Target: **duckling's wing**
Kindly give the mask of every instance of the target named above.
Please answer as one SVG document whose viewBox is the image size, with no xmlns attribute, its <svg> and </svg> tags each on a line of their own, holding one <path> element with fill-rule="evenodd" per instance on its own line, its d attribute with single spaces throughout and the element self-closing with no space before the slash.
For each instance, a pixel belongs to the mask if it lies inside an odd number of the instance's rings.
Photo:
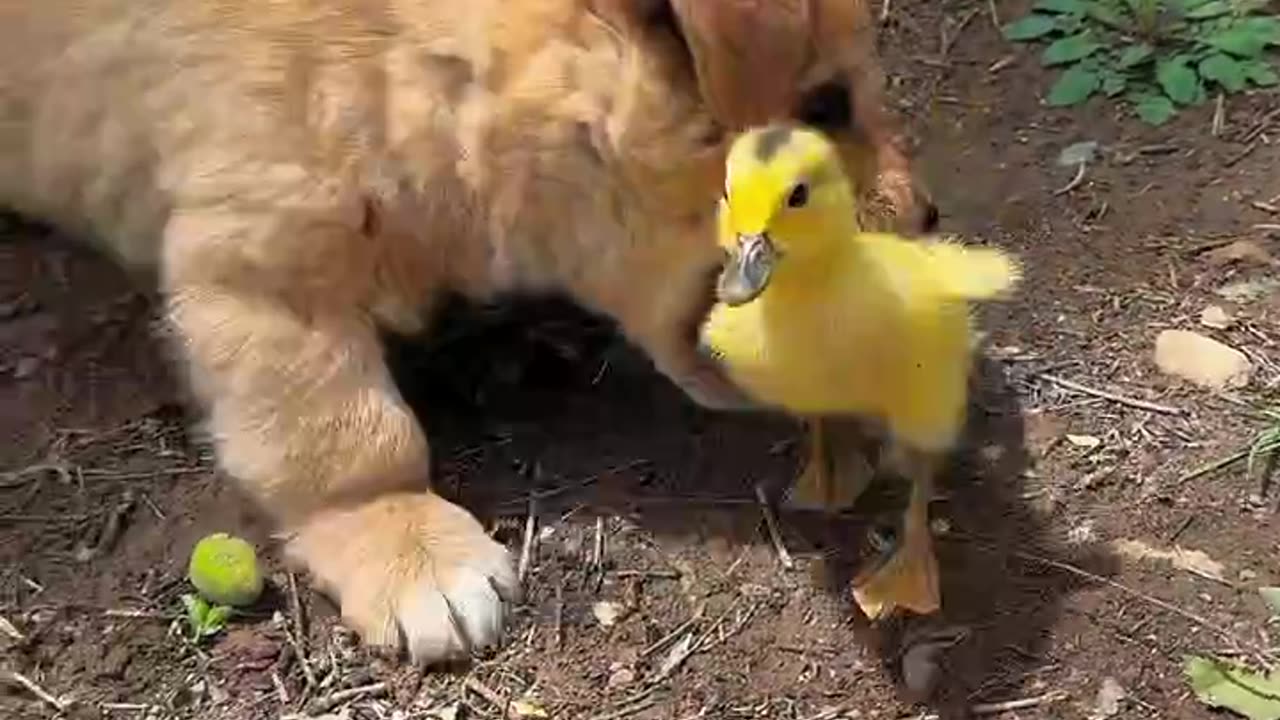
<svg viewBox="0 0 1280 720">
<path fill-rule="evenodd" d="M 880 264 L 885 276 L 897 294 L 908 303 L 927 297 L 958 301 L 972 301 L 992 299 L 1009 292 L 1021 278 L 1021 269 L 1016 260 L 997 248 L 967 246 L 950 239 L 912 240 L 888 233 L 867 233 L 860 238 Z"/>
<path fill-rule="evenodd" d="M 966 246 L 951 240 L 937 240 L 923 243 L 928 257 L 928 266 L 933 279 L 942 294 L 958 300 L 987 300 L 996 298 L 1009 292 L 1021 280 L 1021 267 L 1013 257 L 998 248 Z"/>
</svg>

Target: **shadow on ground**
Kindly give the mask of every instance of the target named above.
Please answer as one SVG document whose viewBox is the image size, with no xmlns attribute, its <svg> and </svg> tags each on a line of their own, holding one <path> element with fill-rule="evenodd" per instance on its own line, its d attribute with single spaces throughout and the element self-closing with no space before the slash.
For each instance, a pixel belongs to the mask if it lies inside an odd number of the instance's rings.
<svg viewBox="0 0 1280 720">
<path fill-rule="evenodd" d="M 692 543 L 703 544 L 725 582 L 745 556 L 734 548 L 753 547 L 772 554 L 754 484 L 777 498 L 794 473 L 802 440 L 793 421 L 761 414 L 717 414 L 699 409 L 651 369 L 647 360 L 615 337 L 607 324 L 556 301 L 520 308 L 473 308 L 458 302 L 443 312 L 439 335 L 426 349 L 401 339 L 389 341 L 393 368 L 407 397 L 423 416 L 437 452 L 436 481 L 442 490 L 485 518 L 523 518 L 532 495 L 538 518 L 597 516 L 624 519 L 624 526 L 650 534 L 673 553 Z M 905 700 L 925 700 L 941 717 L 965 717 L 977 697 L 1017 695 L 1044 663 L 1042 653 L 1066 597 L 1081 586 L 1080 577 L 1061 570 L 1064 564 L 1104 576 L 1114 569 L 1109 556 L 1071 552 L 1032 513 L 1023 482 L 1028 466 L 1021 409 L 1000 361 L 982 362 L 966 439 L 938 491 L 945 497 L 933 506 L 943 578 L 944 611 L 937 616 L 869 625 L 850 600 L 847 581 L 868 553 L 869 528 L 893 526 L 905 499 L 881 482 L 854 513 L 833 518 L 786 511 L 779 516 L 786 547 L 809 568 L 808 586 L 822 588 L 848 619 L 848 631 L 877 653 L 882 674 L 894 681 Z M 784 611 L 773 641 L 781 647 L 791 632 Z M 585 547 L 576 557 L 585 567 L 597 559 Z M 584 581 L 577 587 L 589 601 L 592 586 Z M 567 580 L 555 578 L 560 594 Z"/>
</svg>

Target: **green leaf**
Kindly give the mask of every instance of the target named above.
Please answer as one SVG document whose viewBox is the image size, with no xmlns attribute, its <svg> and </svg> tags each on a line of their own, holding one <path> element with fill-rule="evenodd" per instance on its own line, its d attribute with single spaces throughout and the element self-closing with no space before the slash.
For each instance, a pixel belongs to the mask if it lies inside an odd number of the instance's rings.
<svg viewBox="0 0 1280 720">
<path fill-rule="evenodd" d="M 1201 77 L 1214 81 L 1230 92 L 1236 92 L 1242 90 L 1246 83 L 1246 76 L 1244 68 L 1235 60 L 1224 54 L 1219 53 L 1207 57 L 1198 64 L 1198 70 Z"/>
<path fill-rule="evenodd" d="M 1054 30 L 1056 26 L 1055 19 L 1050 16 L 1039 14 L 1033 14 L 1016 21 L 1005 25 L 1002 31 L 1005 38 L 1012 41 L 1029 41 L 1043 36 Z"/>
<path fill-rule="evenodd" d="M 1044 51 L 1041 57 L 1042 65 L 1047 66 L 1059 65 L 1084 59 L 1104 46 L 1093 40 L 1092 34 L 1086 31 L 1072 36 L 1061 38 L 1050 44 Z"/>
<path fill-rule="evenodd" d="M 181 599 L 186 611 L 188 621 L 193 627 L 197 627 L 203 624 L 210 609 L 208 603 L 196 594 L 189 593 L 181 595 Z"/>
<path fill-rule="evenodd" d="M 185 608 L 188 627 L 191 638 L 197 639 L 203 635 L 203 631 L 210 608 L 207 602 L 197 594 L 187 593 L 179 597 Z"/>
<path fill-rule="evenodd" d="M 1280 720 L 1280 671 L 1272 672 L 1269 677 L 1249 671 L 1241 666 L 1199 656 L 1185 656 L 1184 661 L 1184 671 L 1194 692 L 1201 703 L 1213 708 L 1226 708 L 1250 720 Z"/>
<path fill-rule="evenodd" d="M 1101 88 L 1103 93 L 1109 97 L 1114 97 L 1122 93 L 1127 88 L 1128 78 L 1125 74 L 1106 68 L 1101 72 Z"/>
<path fill-rule="evenodd" d="M 1280 78 L 1273 67 L 1268 62 L 1260 60 L 1242 62 L 1241 64 L 1245 77 L 1259 87 L 1270 87 L 1280 83 Z"/>
<path fill-rule="evenodd" d="M 1167 97 L 1153 93 L 1140 93 L 1130 98 L 1134 105 L 1135 112 L 1141 120 L 1153 126 L 1161 126 L 1176 114 L 1176 107 Z"/>
<path fill-rule="evenodd" d="M 1094 2 L 1088 5 L 1086 9 L 1087 15 L 1100 23 L 1116 28 L 1126 28 L 1132 24 L 1127 21 L 1121 12 L 1106 5 Z"/>
<path fill-rule="evenodd" d="M 1152 57 L 1154 50 L 1150 45 L 1144 43 L 1127 46 L 1121 53 L 1117 62 L 1119 67 L 1125 69 L 1134 67 L 1146 61 Z"/>
<path fill-rule="evenodd" d="M 1200 20 L 1217 17 L 1230 13 L 1232 8 L 1231 4 L 1222 0 L 1211 0 L 1191 9 L 1186 9 L 1185 16 L 1190 19 L 1198 19 Z"/>
<path fill-rule="evenodd" d="M 216 634 L 224 628 L 230 618 L 234 613 L 234 608 L 224 605 L 219 605 L 210 608 L 205 617 L 201 632 L 201 636 L 210 636 Z"/>
<path fill-rule="evenodd" d="M 1059 107 L 1076 105 L 1086 100 L 1099 89 L 1100 81 L 1098 74 L 1090 70 L 1076 66 L 1069 69 L 1062 73 L 1051 88 L 1047 98 L 1048 105 Z"/>
<path fill-rule="evenodd" d="M 1204 38 L 1204 42 L 1217 49 L 1235 56 L 1249 58 L 1258 58 L 1271 40 L 1265 35 L 1258 33 L 1243 25 L 1236 25 L 1224 30 L 1216 32 Z"/>
<path fill-rule="evenodd" d="M 1083 14 L 1086 10 L 1085 3 L 1081 0 L 1037 0 L 1034 4 L 1032 9 L 1042 11 L 1066 14 Z"/>
<path fill-rule="evenodd" d="M 1238 26 L 1263 39 L 1269 44 L 1280 45 L 1280 17 L 1273 15 L 1269 16 L 1257 16 L 1245 18 L 1239 21 Z"/>
<path fill-rule="evenodd" d="M 1175 57 L 1170 59 L 1157 61 L 1156 78 L 1161 88 L 1168 97 L 1179 104 L 1192 104 L 1202 92 L 1197 75 L 1185 62 L 1181 57 Z"/>
<path fill-rule="evenodd" d="M 1268 606 L 1273 616 L 1280 617 L 1280 587 L 1260 587 L 1258 591 Z"/>
<path fill-rule="evenodd" d="M 1218 0 L 1177 0 L 1177 6 L 1185 13 L 1189 13 L 1202 6 L 1216 1 Z"/>
</svg>

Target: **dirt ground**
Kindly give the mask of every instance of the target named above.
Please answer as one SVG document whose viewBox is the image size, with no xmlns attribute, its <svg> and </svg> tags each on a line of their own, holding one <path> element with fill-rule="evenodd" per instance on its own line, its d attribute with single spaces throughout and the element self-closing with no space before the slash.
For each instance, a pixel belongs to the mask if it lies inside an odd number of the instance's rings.
<svg viewBox="0 0 1280 720">
<path fill-rule="evenodd" d="M 0 684 L 0 717 L 52 717 L 59 701 L 71 717 L 277 718 L 291 714 L 361 718 L 488 718 L 506 716 L 580 719 L 1004 717 L 1009 718 L 1208 718 L 1180 675 L 1183 653 L 1248 654 L 1280 644 L 1255 587 L 1280 584 L 1280 522 L 1275 496 L 1238 466 L 1186 480 L 1186 472 L 1238 450 L 1261 425 L 1251 408 L 1275 404 L 1280 377 L 1280 290 L 1227 300 L 1216 292 L 1229 283 L 1278 277 L 1275 264 L 1218 250 L 1240 239 L 1280 257 L 1280 117 L 1280 92 L 1260 92 L 1227 100 L 1224 130 L 1211 135 L 1212 103 L 1153 130 L 1098 104 L 1061 112 L 1040 105 L 1048 81 L 1031 50 L 1001 41 L 985 3 L 895 0 L 881 35 L 894 95 L 918 139 L 921 168 L 937 192 L 945 228 L 1011 248 L 1024 258 L 1028 279 L 1016 301 L 984 311 L 992 347 L 966 448 L 933 506 L 944 584 L 943 615 L 872 628 L 858 616 L 843 585 L 876 516 L 871 512 L 833 520 L 783 513 L 778 521 L 796 566 L 785 570 L 767 534 L 753 486 L 779 493 L 796 467 L 799 429 L 777 418 L 724 416 L 698 410 L 596 321 L 554 306 L 525 313 L 461 310 L 431 348 L 391 343 L 405 393 L 430 411 L 438 486 L 477 512 L 518 552 L 534 496 L 536 549 L 506 647 L 469 665 L 423 673 L 363 648 L 336 623 L 333 605 L 284 572 L 264 521 L 226 479 L 218 476 L 155 333 L 152 301 L 106 262 L 40 228 L 8 221 L 0 248 L 0 614 L 21 637 L 0 631 L 0 669 L 16 671 L 52 696 Z M 186 558 L 195 538 L 223 529 L 257 540 L 273 572 L 260 605 L 197 650 L 176 632 Z M 1202 391 L 1159 374 L 1152 359 L 1155 336 L 1169 327 L 1201 331 L 1244 351 L 1254 362 L 1249 386 L 1227 394 Z M 1100 155 L 1081 175 L 1054 162 L 1061 148 L 1083 139 L 1100 142 Z M 1239 319 L 1225 331 L 1200 326 L 1202 308 L 1222 304 Z M 1051 377 L 1174 409 L 1158 412 L 1067 387 Z M 1099 690 L 1119 685 L 1123 699 L 1099 703 Z M 1001 2 L 1004 19 L 1021 7 Z"/>
</svg>

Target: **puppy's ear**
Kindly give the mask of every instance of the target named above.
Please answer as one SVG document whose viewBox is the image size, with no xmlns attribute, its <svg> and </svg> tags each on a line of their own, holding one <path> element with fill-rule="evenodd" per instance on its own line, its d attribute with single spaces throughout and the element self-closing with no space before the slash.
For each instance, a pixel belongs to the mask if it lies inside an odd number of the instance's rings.
<svg viewBox="0 0 1280 720">
<path fill-rule="evenodd" d="M 725 128 L 738 129 L 787 116 L 798 100 L 800 74 L 813 49 L 809 0 L 591 0 L 595 12 L 621 31 L 663 54 L 675 55 L 693 71 L 699 91 L 716 121 Z"/>
<path fill-rule="evenodd" d="M 724 126 L 736 129 L 787 117 L 798 100 L 800 75 L 813 50 L 809 0 L 670 0 L 685 30 L 694 60 L 700 90 L 714 117 Z"/>
</svg>

